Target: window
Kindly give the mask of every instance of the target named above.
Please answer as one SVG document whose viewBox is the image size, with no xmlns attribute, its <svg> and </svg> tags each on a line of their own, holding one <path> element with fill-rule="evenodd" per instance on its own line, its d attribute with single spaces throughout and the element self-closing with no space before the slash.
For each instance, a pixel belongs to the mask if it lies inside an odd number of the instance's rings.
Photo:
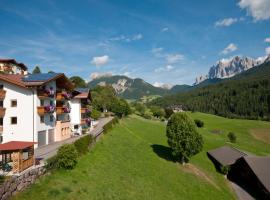
<svg viewBox="0 0 270 200">
<path fill-rule="evenodd" d="M 3 118 L 0 118 L 0 126 L 3 126 Z"/>
<path fill-rule="evenodd" d="M 3 108 L 3 100 L 0 100 L 0 107 Z"/>
<path fill-rule="evenodd" d="M 17 117 L 11 117 L 11 123 L 12 125 L 16 125 L 17 123 Z"/>
<path fill-rule="evenodd" d="M 1 89 L 5 88 L 4 87 L 1 83 L 0 88 Z"/>
<path fill-rule="evenodd" d="M 11 100 L 11 107 L 17 107 L 17 100 Z"/>
<path fill-rule="evenodd" d="M 52 106 L 54 105 L 54 101 L 51 100 L 50 103 L 51 107 Z"/>
<path fill-rule="evenodd" d="M 44 106 L 44 100 L 40 100 L 40 106 Z"/>
<path fill-rule="evenodd" d="M 44 123 L 44 116 L 40 116 L 40 123 Z"/>
<path fill-rule="evenodd" d="M 54 120 L 54 116 L 52 115 L 50 115 L 50 122 L 53 122 Z"/>
</svg>

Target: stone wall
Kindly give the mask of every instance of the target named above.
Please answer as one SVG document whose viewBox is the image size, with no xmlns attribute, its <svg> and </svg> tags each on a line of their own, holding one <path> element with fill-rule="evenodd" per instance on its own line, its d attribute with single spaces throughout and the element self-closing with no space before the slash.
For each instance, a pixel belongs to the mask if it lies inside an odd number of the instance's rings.
<svg viewBox="0 0 270 200">
<path fill-rule="evenodd" d="M 2 200 L 6 200 L 10 198 L 10 197 L 14 195 L 18 192 L 23 190 L 27 187 L 35 182 L 38 178 L 46 173 L 44 166 L 35 166 L 35 167 L 28 169 L 23 172 L 19 175 L 15 175 L 7 177 L 5 181 L 0 185 L 0 199 Z"/>
</svg>

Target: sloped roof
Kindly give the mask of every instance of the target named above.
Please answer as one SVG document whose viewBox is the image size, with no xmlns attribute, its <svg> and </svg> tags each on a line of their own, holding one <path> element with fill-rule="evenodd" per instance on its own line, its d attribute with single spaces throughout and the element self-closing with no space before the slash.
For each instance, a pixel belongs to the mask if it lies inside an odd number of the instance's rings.
<svg viewBox="0 0 270 200">
<path fill-rule="evenodd" d="M 246 156 L 248 157 L 243 157 L 243 158 L 260 181 L 268 191 L 269 193 L 270 191 L 270 159 L 269 155 L 268 157 L 250 156 Z"/>
<path fill-rule="evenodd" d="M 27 66 L 22 63 L 18 63 L 15 59 L 1 59 L 0 57 L 0 63 L 7 63 L 8 64 L 9 63 L 17 65 L 22 68 L 22 69 L 26 71 L 28 68 L 26 67 Z"/>
<path fill-rule="evenodd" d="M 21 150 L 32 146 L 37 143 L 33 142 L 30 142 L 20 141 L 11 141 L 6 143 L 0 144 L 0 151 L 6 151 L 17 150 Z"/>
<path fill-rule="evenodd" d="M 0 74 L 0 80 L 3 80 L 16 85 L 18 86 L 25 87 L 25 88 L 30 87 L 41 86 L 51 81 L 59 79 L 64 79 L 62 80 L 61 81 L 62 85 L 64 85 L 67 87 L 72 87 L 73 85 L 66 76 L 62 73 L 42 73 L 40 74 L 31 74 L 27 75 L 11 74 Z M 66 84 L 62 83 L 64 82 L 69 82 Z"/>
<path fill-rule="evenodd" d="M 208 154 L 212 157 L 222 165 L 225 166 L 234 164 L 236 161 L 237 160 L 242 157 L 247 156 L 247 154 L 246 154 L 235 148 L 234 148 L 227 146 L 222 146 L 222 147 L 209 151 L 208 150 Z"/>
</svg>

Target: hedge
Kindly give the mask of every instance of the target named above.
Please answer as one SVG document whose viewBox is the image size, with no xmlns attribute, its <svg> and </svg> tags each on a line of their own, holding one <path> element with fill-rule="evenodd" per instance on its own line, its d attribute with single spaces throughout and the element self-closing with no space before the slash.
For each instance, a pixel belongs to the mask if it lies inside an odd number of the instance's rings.
<svg viewBox="0 0 270 200">
<path fill-rule="evenodd" d="M 112 129 L 114 125 L 118 123 L 119 121 L 118 117 L 114 117 L 112 120 L 105 125 L 104 125 L 103 129 L 104 129 L 103 133 L 105 134 L 110 130 Z"/>
<path fill-rule="evenodd" d="M 89 151 L 89 147 L 91 143 L 92 143 L 94 139 L 93 136 L 89 135 L 87 135 L 79 139 L 74 142 L 74 145 L 79 155 L 83 155 L 87 153 Z"/>
</svg>

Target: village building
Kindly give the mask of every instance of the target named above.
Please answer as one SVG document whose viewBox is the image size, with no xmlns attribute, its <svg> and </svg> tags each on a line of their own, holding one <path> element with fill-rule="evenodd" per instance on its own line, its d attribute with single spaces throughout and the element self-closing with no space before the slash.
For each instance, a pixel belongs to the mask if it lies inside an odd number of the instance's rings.
<svg viewBox="0 0 270 200">
<path fill-rule="evenodd" d="M 228 146 L 224 146 L 207 152 L 208 156 L 212 161 L 215 165 L 218 170 L 225 166 L 230 168 L 227 176 L 229 179 L 243 187 L 254 197 L 260 199 L 270 199 L 270 156 L 257 156 L 249 155 L 237 149 Z"/>
<path fill-rule="evenodd" d="M 28 69 L 23 63 L 19 63 L 14 59 L 0 59 L 0 73 L 5 74 L 19 74 L 26 75 L 28 73 Z"/>
</svg>

